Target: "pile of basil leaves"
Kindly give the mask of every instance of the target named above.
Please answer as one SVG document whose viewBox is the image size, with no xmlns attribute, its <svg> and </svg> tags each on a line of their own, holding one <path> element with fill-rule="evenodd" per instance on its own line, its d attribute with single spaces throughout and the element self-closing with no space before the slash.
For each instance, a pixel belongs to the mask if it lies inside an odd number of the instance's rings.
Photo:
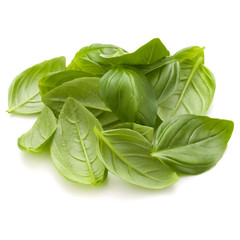
<svg viewBox="0 0 240 240">
<path fill-rule="evenodd" d="M 22 114 L 30 114 L 41 113 L 32 128 L 18 139 L 18 145 L 21 150 L 32 152 L 38 152 L 50 150 L 52 160 L 59 173 L 67 179 L 76 183 L 100 185 L 106 179 L 108 171 L 126 181 L 145 188 L 160 189 L 171 185 L 178 181 L 180 174 L 199 174 L 213 167 L 223 155 L 233 130 L 233 121 L 210 118 L 205 115 L 212 101 L 215 90 L 215 80 L 213 75 L 204 64 L 204 49 L 196 46 L 186 48 L 170 56 L 169 52 L 159 39 L 155 38 L 132 53 L 114 45 L 104 44 L 94 44 L 81 48 L 67 67 L 65 57 L 55 58 L 33 66 L 19 74 L 13 81 L 9 89 L 9 113 Z"/>
</svg>

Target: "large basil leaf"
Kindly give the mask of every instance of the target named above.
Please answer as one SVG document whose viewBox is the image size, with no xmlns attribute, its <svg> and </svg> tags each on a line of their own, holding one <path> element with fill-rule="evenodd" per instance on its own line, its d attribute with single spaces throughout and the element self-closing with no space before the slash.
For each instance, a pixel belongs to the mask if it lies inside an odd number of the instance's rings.
<svg viewBox="0 0 240 240">
<path fill-rule="evenodd" d="M 10 113 L 12 112 L 20 114 L 31 114 L 41 112 L 44 106 L 41 101 L 41 97 L 39 93 L 38 84 L 40 79 L 49 73 L 58 71 L 66 69 L 65 62 L 65 57 L 58 57 L 60 58 L 55 58 L 35 65 L 27 69 L 17 76 L 13 81 L 9 88 L 8 97 L 8 104 L 9 108 L 8 112 Z"/>
<path fill-rule="evenodd" d="M 154 90 L 150 83 L 147 80 L 143 73 L 140 72 L 135 69 L 131 68 L 118 67 L 110 70 L 101 78 L 100 83 L 100 92 L 102 97 L 106 104 L 112 111 L 120 120 L 130 122 L 134 122 L 146 125 L 153 126 L 155 122 L 157 109 L 157 101 L 154 94 Z"/>
<path fill-rule="evenodd" d="M 115 55 L 113 56 L 109 54 L 101 54 L 101 56 L 105 58 L 107 62 L 113 65 L 145 65 L 153 63 L 160 59 L 165 57 L 169 55 L 169 52 L 159 38 L 155 38 L 150 41 L 132 53 L 127 53 L 119 55 Z"/>
<path fill-rule="evenodd" d="M 204 59 L 200 56 L 196 61 L 189 60 L 185 60 L 180 63 L 180 67 L 181 75 L 179 84 L 177 89 L 174 94 L 165 101 L 160 104 L 158 110 L 158 114 L 162 120 L 165 120 L 172 117 L 183 114 L 194 114 L 201 115 L 205 114 L 209 107 L 212 101 L 214 95 L 215 89 L 215 80 L 213 74 L 202 64 Z"/>
<path fill-rule="evenodd" d="M 99 185 L 103 182 L 106 177 L 107 172 L 101 161 L 100 161 L 96 151 L 97 139 L 93 131 L 94 126 L 101 130 L 103 129 L 98 121 L 81 103 L 71 98 L 68 98 L 62 109 L 60 116 L 59 115 L 58 127 L 51 146 L 51 154 L 54 165 L 62 176 L 71 181 L 79 183 Z"/>
<path fill-rule="evenodd" d="M 204 48 L 201 48 L 197 46 L 192 46 L 183 49 L 174 54 L 174 57 L 179 60 L 181 61 L 188 60 L 186 59 L 194 61 L 198 60 L 199 57 L 202 57 L 202 63 L 204 63 Z"/>
<path fill-rule="evenodd" d="M 42 111 L 38 118 L 31 129 L 20 137 L 18 140 L 18 145 L 21 150 L 31 152 L 41 152 L 45 150 L 49 145 L 55 132 L 57 126 L 55 117 L 51 110 L 47 107 L 45 106 Z"/>
<path fill-rule="evenodd" d="M 95 77 L 87 77 L 83 78 L 75 79 L 69 82 L 67 82 L 57 87 L 50 91 L 45 95 L 43 96 L 42 101 L 53 111 L 56 116 L 58 116 L 65 101 L 68 97 L 72 97 L 80 102 L 86 107 L 97 109 L 101 110 L 110 111 L 105 105 L 103 101 L 100 96 L 99 89 L 99 78 Z"/>
<path fill-rule="evenodd" d="M 159 104 L 164 101 L 173 94 L 176 90 L 179 82 L 180 76 L 180 66 L 178 61 L 174 62 L 172 62 L 145 75 L 150 82 L 154 88 L 155 92 L 155 95 L 157 99 Z"/>
<path fill-rule="evenodd" d="M 115 175 L 124 180 L 130 183 L 143 187 L 153 189 L 160 189 L 171 185 L 178 181 L 178 176 L 171 169 L 167 167 L 155 158 L 150 156 L 152 146 L 150 142 L 138 132 L 128 129 L 120 129 L 110 130 L 102 132 L 95 128 L 94 130 L 99 140 L 98 153 L 101 158 L 100 158 L 108 170 Z"/>
<path fill-rule="evenodd" d="M 112 129 L 116 129 L 123 128 L 131 129 L 139 133 L 143 136 L 149 141 L 152 142 L 154 130 L 154 128 L 147 126 L 142 125 L 130 122 L 127 122 L 123 123 L 119 123 L 112 127 Z"/>
<path fill-rule="evenodd" d="M 40 78 L 39 85 L 39 90 L 42 97 L 51 90 L 59 86 L 64 83 L 71 81 L 77 78 L 88 77 L 90 77 L 94 76 L 90 74 L 82 71 L 68 70 L 64 70 L 66 71 L 62 71 L 55 73 L 50 73 L 41 79 Z"/>
<path fill-rule="evenodd" d="M 234 125 L 232 121 L 209 118 L 205 116 L 187 115 L 184 115 L 175 117 L 164 122 L 157 130 L 153 142 L 153 151 L 152 156 L 156 157 L 163 161 L 174 169 L 180 172 L 192 174 L 197 174 L 208 170 L 216 164 L 222 156 L 226 148 L 232 133 Z"/>
<path fill-rule="evenodd" d="M 76 54 L 72 61 L 67 68 L 69 70 L 79 70 L 90 73 L 94 75 L 101 75 L 105 74 L 108 70 L 109 69 L 109 65 L 107 61 L 102 57 L 99 55 L 104 54 L 110 55 L 115 54 L 117 53 L 120 48 L 116 46 L 108 44 L 92 44 L 92 45 L 84 47 Z"/>
</svg>

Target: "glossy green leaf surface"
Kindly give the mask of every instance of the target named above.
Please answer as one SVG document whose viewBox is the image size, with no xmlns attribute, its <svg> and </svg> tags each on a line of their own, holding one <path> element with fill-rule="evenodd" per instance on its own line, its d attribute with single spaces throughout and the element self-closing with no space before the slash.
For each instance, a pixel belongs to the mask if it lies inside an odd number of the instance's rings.
<svg viewBox="0 0 240 240">
<path fill-rule="evenodd" d="M 82 71 L 68 70 L 64 70 L 66 71 L 62 71 L 55 73 L 50 73 L 41 79 L 40 78 L 39 85 L 39 90 L 42 97 L 47 93 L 53 89 L 59 86 L 64 83 L 71 81 L 77 78 L 88 77 L 94 77 L 90 74 Z"/>
<path fill-rule="evenodd" d="M 120 129 L 110 130 L 102 132 L 95 128 L 94 130 L 99 140 L 98 153 L 102 161 L 106 167 L 111 173 L 128 182 L 145 188 L 156 189 L 161 189 L 171 185 L 178 181 L 178 175 L 169 168 L 164 165 L 158 160 L 155 158 L 150 156 L 152 146 L 150 142 L 138 132 L 128 129 Z"/>
<path fill-rule="evenodd" d="M 77 100 L 82 103 L 85 107 L 97 109 L 101 110 L 110 111 L 105 105 L 103 101 L 100 96 L 99 89 L 99 78 L 95 77 L 87 77 L 83 78 L 75 79 L 69 82 L 63 84 L 58 87 L 57 87 L 50 91 L 45 95 L 43 96 L 42 101 L 53 111 L 56 116 L 58 116 L 61 110 L 63 105 L 68 97 L 71 97 Z"/>
<path fill-rule="evenodd" d="M 172 62 L 147 74 L 146 76 L 154 88 L 155 92 L 155 95 L 159 104 L 164 101 L 173 94 L 176 90 L 179 83 L 180 75 L 180 66 L 178 61 L 174 62 Z"/>
<path fill-rule="evenodd" d="M 153 138 L 154 128 L 147 126 L 134 123 L 130 122 L 126 122 L 124 123 L 115 124 L 117 125 L 113 126 L 113 129 L 125 128 L 134 130 L 135 131 L 139 133 L 143 136 L 150 142 L 152 142 Z"/>
<path fill-rule="evenodd" d="M 200 57 L 195 61 L 189 60 L 185 60 L 180 63 L 180 81 L 176 90 L 173 95 L 159 105 L 158 112 L 159 117 L 163 120 L 168 119 L 177 115 L 187 114 L 191 114 L 204 115 L 207 111 L 212 101 L 214 95 L 215 89 L 215 79 L 212 73 L 202 64 L 204 58 Z"/>
<path fill-rule="evenodd" d="M 234 125 L 232 121 L 210 118 L 205 116 L 187 115 L 182 115 L 170 119 L 164 122 L 157 130 L 153 141 L 153 151 L 152 156 L 156 157 L 170 166 L 175 170 L 180 172 L 192 174 L 197 174 L 208 170 L 216 164 L 222 156 L 226 148 L 232 133 Z"/>
<path fill-rule="evenodd" d="M 45 150 L 50 144 L 54 134 L 57 127 L 56 119 L 54 115 L 51 110 L 47 107 L 45 106 L 42 111 L 38 118 L 31 129 L 20 137 L 19 139 L 18 137 L 18 145 L 21 150 L 31 152 L 41 152 Z"/>
<path fill-rule="evenodd" d="M 118 67 L 110 70 L 101 78 L 100 83 L 100 92 L 103 99 L 106 104 L 119 119 L 123 121 L 139 123 L 145 125 L 153 126 L 155 122 L 157 109 L 157 101 L 155 97 L 154 90 L 150 83 L 147 80 L 143 73 L 140 72 L 133 68 L 128 68 Z"/>
<path fill-rule="evenodd" d="M 66 68 L 65 57 L 58 57 L 60 58 L 55 58 L 35 65 L 27 69 L 18 75 L 13 81 L 9 88 L 8 97 L 8 105 L 9 107 L 8 112 L 10 113 L 14 112 L 20 114 L 31 114 L 41 112 L 44 106 L 41 100 L 41 97 L 39 93 L 38 84 L 40 79 L 48 74 L 48 73 L 63 70 Z"/>
<path fill-rule="evenodd" d="M 100 55 L 104 54 L 111 55 L 116 53 L 120 48 L 116 46 L 108 44 L 92 44 L 92 45 L 81 48 L 77 53 L 67 68 L 69 70 L 79 70 L 90 73 L 94 75 L 102 75 L 106 73 L 109 69 L 109 65 L 107 61 Z"/>
<path fill-rule="evenodd" d="M 79 102 L 71 98 L 68 98 L 62 109 L 59 119 L 57 130 L 51 146 L 51 157 L 56 168 L 62 176 L 71 181 L 78 183 L 91 184 L 98 185 L 102 183 L 106 177 L 107 172 L 104 166 L 100 160 L 96 152 L 97 138 L 92 130 L 96 126 L 99 130 L 103 130 L 97 119 Z"/>
<path fill-rule="evenodd" d="M 112 56 L 109 54 L 101 54 L 101 56 L 105 58 L 107 62 L 113 65 L 145 65 L 150 64 L 158 60 L 167 56 L 169 56 L 169 52 L 159 38 L 155 38 L 150 41 L 132 53 L 127 53 L 117 56 Z"/>
</svg>

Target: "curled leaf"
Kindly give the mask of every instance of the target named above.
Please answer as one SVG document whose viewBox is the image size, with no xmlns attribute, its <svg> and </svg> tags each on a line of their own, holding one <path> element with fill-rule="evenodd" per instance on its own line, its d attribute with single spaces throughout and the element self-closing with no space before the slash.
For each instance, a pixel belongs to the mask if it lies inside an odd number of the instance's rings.
<svg viewBox="0 0 240 240">
<path fill-rule="evenodd" d="M 155 97 L 153 88 L 144 75 L 140 72 L 133 68 L 128 68 L 118 67 L 110 70 L 101 78 L 100 83 L 100 93 L 102 97 L 106 104 L 119 119 L 123 121 L 139 123 L 145 125 L 153 126 L 155 122 L 157 109 L 157 101 Z"/>
<path fill-rule="evenodd" d="M 50 144 L 55 132 L 57 125 L 55 116 L 49 108 L 45 106 L 42 111 L 38 118 L 31 129 L 20 137 L 19 139 L 18 137 L 18 145 L 21 150 L 31 152 L 41 152 L 45 150 Z"/>
</svg>

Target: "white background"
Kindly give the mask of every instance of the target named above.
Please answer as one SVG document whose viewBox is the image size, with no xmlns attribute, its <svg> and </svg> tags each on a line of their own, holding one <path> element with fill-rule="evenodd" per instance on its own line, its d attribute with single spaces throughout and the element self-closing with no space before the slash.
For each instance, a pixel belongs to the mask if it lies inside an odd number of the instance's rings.
<svg viewBox="0 0 240 240">
<path fill-rule="evenodd" d="M 240 23 L 239 0 L 207 0 L 195 1 L 191 0 L 145 1 L 103 1 L 43 0 L 39 1 L 15 0 L 9 0 L 0 2 L 0 70 L 1 77 L 0 94 L 0 170 L 0 240 L 23 240 L 102 239 L 160 239 L 167 240 L 171 239 L 198 240 L 227 239 L 240 240 L 240 153 L 240 94 L 239 90 L 240 84 L 240 45 L 239 27 Z M 23 70 L 45 60 L 63 55 L 67 57 L 67 64 L 81 47 L 94 43 L 109 43 L 121 46 L 129 51 L 133 51 L 156 36 L 160 38 L 172 54 L 182 48 L 194 45 L 205 46 L 205 63 L 215 75 L 217 87 L 215 97 L 208 116 L 235 120 L 235 129 L 226 152 L 216 167 L 201 175 L 185 177 L 173 186 L 164 190 L 148 190 L 133 186 L 110 175 L 106 183 L 99 187 L 79 185 L 68 181 L 58 174 L 47 154 L 32 154 L 21 152 L 17 146 L 17 138 L 31 127 L 37 116 L 27 117 L 7 114 L 7 92 L 12 79 Z"/>
</svg>

